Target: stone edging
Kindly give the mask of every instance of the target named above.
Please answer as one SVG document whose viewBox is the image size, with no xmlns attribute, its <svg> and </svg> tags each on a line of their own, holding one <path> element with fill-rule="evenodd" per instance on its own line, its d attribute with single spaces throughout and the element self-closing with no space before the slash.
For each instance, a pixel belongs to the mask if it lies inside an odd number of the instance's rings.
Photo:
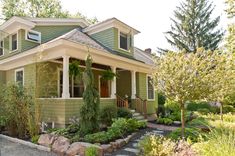
<svg viewBox="0 0 235 156">
<path fill-rule="evenodd" d="M 21 144 L 29 147 L 44 151 L 49 152 L 51 151 L 51 149 L 47 147 L 35 144 L 30 142 L 15 138 L 11 137 L 1 134 L 0 133 L 0 138 L 2 138 L 12 142 Z"/>
</svg>

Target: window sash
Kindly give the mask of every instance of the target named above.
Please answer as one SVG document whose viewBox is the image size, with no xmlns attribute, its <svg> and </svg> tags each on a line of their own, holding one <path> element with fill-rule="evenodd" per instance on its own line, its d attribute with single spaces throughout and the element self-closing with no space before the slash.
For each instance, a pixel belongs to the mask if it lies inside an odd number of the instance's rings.
<svg viewBox="0 0 235 156">
<path fill-rule="evenodd" d="M 16 81 L 19 85 L 23 86 L 24 82 L 24 71 L 22 70 L 18 70 L 20 71 L 16 71 L 16 76 L 15 74 L 16 80 Z"/>
<path fill-rule="evenodd" d="M 123 49 L 128 50 L 128 35 L 120 32 L 120 39 L 119 43 L 120 41 L 119 45 L 120 43 L 120 48 Z"/>
<path fill-rule="evenodd" d="M 148 95 L 148 99 L 153 100 L 154 100 L 154 93 L 155 95 L 154 91 L 154 87 L 152 83 L 152 79 L 149 75 L 147 78 L 147 87 Z"/>
<path fill-rule="evenodd" d="M 30 40 L 37 42 L 40 42 L 40 34 L 35 32 L 29 31 L 28 31 L 27 35 L 27 39 Z"/>
<path fill-rule="evenodd" d="M 18 44 L 17 46 L 17 34 L 15 34 L 11 36 L 11 49 L 13 50 L 17 50 L 18 46 L 17 48 Z"/>
<path fill-rule="evenodd" d="M 4 45 L 3 41 L 0 41 L 0 56 L 2 56 L 4 51 Z"/>
</svg>

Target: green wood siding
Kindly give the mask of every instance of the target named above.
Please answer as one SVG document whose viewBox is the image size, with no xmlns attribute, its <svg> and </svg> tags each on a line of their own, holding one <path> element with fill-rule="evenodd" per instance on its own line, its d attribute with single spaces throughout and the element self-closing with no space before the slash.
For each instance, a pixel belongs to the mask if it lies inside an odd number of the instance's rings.
<svg viewBox="0 0 235 156">
<path fill-rule="evenodd" d="M 147 75 L 144 73 L 140 73 L 138 72 L 136 76 L 136 83 L 137 91 L 137 95 L 143 99 L 147 99 L 147 85 L 146 81 Z M 155 100 L 149 101 L 148 99 L 147 104 L 147 112 L 148 114 L 152 114 L 156 113 L 157 105 L 158 105 L 157 96 L 157 92 L 155 92 Z"/>
<path fill-rule="evenodd" d="M 39 104 L 41 105 L 42 121 L 47 122 L 55 122 L 55 125 L 58 127 L 63 127 L 67 124 L 69 124 L 70 119 L 76 117 L 74 118 L 79 118 L 80 109 L 83 103 L 83 99 L 38 99 Z M 115 100 L 113 99 L 101 99 L 101 103 L 100 106 L 101 108 L 107 105 L 115 105 Z"/>
<path fill-rule="evenodd" d="M 118 71 L 117 74 L 118 75 L 116 81 L 117 87 L 116 85 L 117 93 L 118 95 L 124 98 L 126 94 L 127 95 L 129 96 L 127 97 L 131 97 L 131 75 L 130 71 Z"/>
</svg>

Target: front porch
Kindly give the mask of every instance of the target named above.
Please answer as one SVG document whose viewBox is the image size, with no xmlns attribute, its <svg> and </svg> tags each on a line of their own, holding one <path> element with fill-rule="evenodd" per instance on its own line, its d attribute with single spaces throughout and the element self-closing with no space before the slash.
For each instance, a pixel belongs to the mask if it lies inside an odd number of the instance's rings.
<svg viewBox="0 0 235 156">
<path fill-rule="evenodd" d="M 37 79 L 36 85 L 38 89 L 36 89 L 38 100 L 41 106 L 42 112 L 42 121 L 49 123 L 53 123 L 57 127 L 62 127 L 70 122 L 70 118 L 79 117 L 79 112 L 80 108 L 83 103 L 82 94 L 83 96 L 84 87 L 82 79 L 77 79 L 69 74 L 69 64 L 75 60 L 80 62 L 80 66 L 83 71 L 85 68 L 85 61 L 83 60 L 68 56 L 64 56 L 61 58 L 54 59 L 43 62 L 41 62 L 36 65 Z M 139 112 L 145 114 L 143 115 L 151 114 L 151 111 L 148 111 L 147 106 L 147 100 L 144 100 L 140 97 L 142 92 L 146 91 L 146 79 L 144 79 L 145 86 L 142 86 L 143 81 L 141 78 L 146 76 L 146 74 L 137 72 L 134 70 L 130 70 L 121 68 L 114 66 L 109 66 L 97 63 L 93 63 L 92 69 L 94 76 L 94 80 L 95 88 L 99 91 L 100 95 L 100 100 L 101 108 L 107 105 L 113 105 L 118 107 L 122 107 L 135 109 Z M 114 80 L 102 81 L 101 79 L 102 73 L 106 70 L 110 70 L 118 75 L 112 79 Z"/>
</svg>

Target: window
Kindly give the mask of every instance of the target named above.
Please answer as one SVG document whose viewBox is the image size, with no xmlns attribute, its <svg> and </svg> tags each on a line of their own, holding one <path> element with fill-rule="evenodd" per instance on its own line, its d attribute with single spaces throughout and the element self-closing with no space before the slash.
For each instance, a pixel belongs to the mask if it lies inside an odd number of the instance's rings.
<svg viewBox="0 0 235 156">
<path fill-rule="evenodd" d="M 24 84 L 24 70 L 23 69 L 19 69 L 15 71 L 15 82 L 20 85 L 23 86 Z"/>
<path fill-rule="evenodd" d="M 155 99 L 155 95 L 153 83 L 153 79 L 149 76 L 147 76 L 147 89 L 148 99 L 150 100 L 154 100 Z"/>
<path fill-rule="evenodd" d="M 80 98 L 83 96 L 84 89 L 84 85 L 82 80 L 78 79 L 77 79 L 70 77 L 69 83 L 70 89 L 69 87 L 70 95 L 71 97 Z M 61 70 L 59 70 L 59 97 L 62 97 L 63 85 L 63 71 Z"/>
<path fill-rule="evenodd" d="M 3 41 L 0 41 L 0 56 L 4 55 L 4 45 Z"/>
<path fill-rule="evenodd" d="M 120 48 L 126 50 L 128 50 L 128 35 L 120 32 L 120 41 L 119 45 L 120 43 Z"/>
<path fill-rule="evenodd" d="M 17 50 L 18 46 L 17 39 L 17 34 L 15 34 L 11 36 L 11 49 L 12 51 Z"/>
<path fill-rule="evenodd" d="M 27 31 L 26 34 L 26 40 L 27 40 L 39 43 L 41 42 L 41 33 L 39 32 L 34 31 L 30 30 L 32 31 Z"/>
</svg>

